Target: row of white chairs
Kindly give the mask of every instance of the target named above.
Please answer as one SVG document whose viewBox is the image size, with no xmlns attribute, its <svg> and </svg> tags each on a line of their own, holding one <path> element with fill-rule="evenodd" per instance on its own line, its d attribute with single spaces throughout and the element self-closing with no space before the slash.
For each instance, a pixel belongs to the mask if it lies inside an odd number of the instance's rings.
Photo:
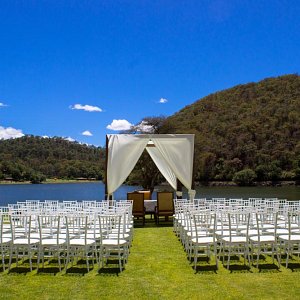
<svg viewBox="0 0 300 300">
<path fill-rule="evenodd" d="M 242 205 L 234 206 L 230 205 L 220 208 L 206 201 L 199 199 L 191 203 L 186 200 L 174 200 L 175 209 L 174 222 L 174 230 L 182 242 L 189 258 L 194 260 L 194 266 L 196 270 L 199 255 L 203 255 L 209 258 L 213 252 L 217 268 L 218 262 L 222 256 L 224 264 L 227 256 L 227 268 L 229 268 L 232 255 L 244 256 L 244 262 L 250 266 L 254 261 L 254 257 L 256 257 L 256 266 L 258 266 L 261 253 L 272 255 L 273 263 L 276 256 L 280 269 L 282 256 L 286 255 L 286 267 L 288 267 L 290 255 L 295 254 L 300 255 L 300 210 L 287 210 L 287 214 L 280 214 L 280 210 L 266 210 L 256 209 L 255 206 Z"/>
<path fill-rule="evenodd" d="M 51 211 L 45 210 L 45 204 L 31 202 L 0 208 L 0 247 L 3 270 L 5 270 L 5 259 L 9 258 L 8 268 L 10 269 L 14 259 L 17 267 L 20 258 L 28 258 L 31 271 L 33 268 L 32 263 L 33 257 L 37 257 L 37 269 L 39 269 L 41 261 L 43 268 L 45 257 L 50 259 L 55 258 L 58 260 L 59 270 L 62 271 L 62 260 L 64 269 L 67 269 L 69 263 L 77 262 L 79 258 L 85 259 L 87 270 L 91 269 L 88 261 L 97 262 L 99 269 L 112 257 L 116 258 L 121 272 L 126 262 L 127 262 L 133 233 L 132 202 L 126 200 L 113 205 L 105 203 L 93 205 L 94 209 L 86 209 L 87 207 L 80 209 L 69 210 L 69 206 L 65 204 L 64 209 L 55 210 L 52 205 Z"/>
</svg>

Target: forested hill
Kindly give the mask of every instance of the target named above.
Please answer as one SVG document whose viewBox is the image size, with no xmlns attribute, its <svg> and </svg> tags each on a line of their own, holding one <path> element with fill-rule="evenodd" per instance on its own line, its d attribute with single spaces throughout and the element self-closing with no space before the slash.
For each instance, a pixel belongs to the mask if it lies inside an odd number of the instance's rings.
<svg viewBox="0 0 300 300">
<path fill-rule="evenodd" d="M 299 179 L 300 173 L 300 75 L 287 75 L 275 78 L 269 78 L 259 82 L 241 85 L 209 95 L 186 107 L 167 119 L 161 132 L 188 133 L 196 133 L 195 156 L 195 175 L 197 180 L 232 180 L 237 172 L 240 179 L 249 176 L 251 180 L 280 180 Z"/>
<path fill-rule="evenodd" d="M 62 138 L 46 138 L 34 136 L 25 136 L 21 138 L 6 140 L 0 140 L 0 179 L 11 178 L 16 181 L 27 180 L 34 182 L 42 181 L 46 178 L 64 178 L 68 179 L 85 178 L 101 179 L 103 174 L 105 157 L 105 151 L 104 149 L 68 141 Z"/>
</svg>

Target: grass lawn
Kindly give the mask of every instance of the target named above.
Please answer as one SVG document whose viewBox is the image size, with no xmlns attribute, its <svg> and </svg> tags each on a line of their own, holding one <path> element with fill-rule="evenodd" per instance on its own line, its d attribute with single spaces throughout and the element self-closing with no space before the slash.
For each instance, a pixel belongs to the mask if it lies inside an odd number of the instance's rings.
<svg viewBox="0 0 300 300">
<path fill-rule="evenodd" d="M 196 274 L 188 260 L 180 243 L 174 234 L 171 226 L 157 227 L 149 222 L 145 228 L 135 228 L 133 244 L 126 269 L 118 274 L 113 268 L 106 268 L 99 273 L 95 269 L 84 275 L 80 273 L 75 274 L 51 273 L 36 274 L 36 271 L 30 272 L 9 272 L 0 273 L 0 299 L 7 299 L 148 299 L 300 299 L 300 260 L 292 261 L 297 268 L 293 270 L 282 267 L 280 271 L 274 268 L 253 268 L 249 271 L 240 269 L 229 271 L 220 263 L 219 270 L 215 272 L 208 268 L 206 262 L 201 262 L 202 267 Z"/>
</svg>

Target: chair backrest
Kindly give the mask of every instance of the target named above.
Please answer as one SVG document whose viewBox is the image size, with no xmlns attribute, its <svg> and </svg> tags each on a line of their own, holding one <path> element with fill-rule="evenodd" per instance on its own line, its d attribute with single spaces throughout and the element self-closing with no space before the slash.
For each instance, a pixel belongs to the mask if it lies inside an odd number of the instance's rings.
<svg viewBox="0 0 300 300">
<path fill-rule="evenodd" d="M 23 234 L 24 238 L 28 239 L 28 244 L 30 244 L 30 236 L 32 228 L 32 222 L 31 215 L 24 215 L 14 216 L 10 215 L 10 220 L 12 232 L 12 236 L 13 240 L 16 236 L 17 231 L 18 232 Z"/>
<path fill-rule="evenodd" d="M 151 200 L 151 191 L 149 190 L 139 190 L 136 192 L 144 194 L 144 200 Z"/>
<path fill-rule="evenodd" d="M 193 225 L 191 229 L 195 231 L 195 235 L 196 237 L 203 236 L 213 236 L 215 242 L 216 221 L 216 214 L 206 210 L 203 211 L 194 213 L 191 218 L 193 218 Z"/>
<path fill-rule="evenodd" d="M 69 244 L 70 237 L 74 236 L 74 237 L 78 238 L 79 237 L 84 237 L 85 243 L 86 244 L 87 237 L 87 233 L 88 225 L 88 215 L 84 214 L 69 214 L 65 216 L 65 221 L 67 229 L 67 241 Z"/>
<path fill-rule="evenodd" d="M 129 192 L 131 193 L 127 193 L 127 200 L 132 200 L 133 202 L 132 211 L 133 215 L 136 213 L 144 213 L 144 195 L 143 193 L 135 192 Z"/>
<path fill-rule="evenodd" d="M 174 196 L 173 197 L 173 192 L 157 192 L 157 207 L 158 211 L 166 212 L 173 211 L 174 213 L 174 204 L 173 200 Z"/>
<path fill-rule="evenodd" d="M 101 237 L 103 238 L 107 237 L 112 230 L 115 229 L 116 229 L 116 234 L 115 239 L 117 240 L 117 244 L 121 238 L 121 232 L 123 227 L 121 226 L 122 218 L 122 214 L 104 214 L 102 215 L 98 215 L 99 220 L 100 232 Z"/>
<path fill-rule="evenodd" d="M 61 234 L 60 228 L 61 224 L 60 222 L 62 218 L 58 215 L 54 215 L 44 214 L 38 216 L 39 231 L 40 237 L 40 242 L 46 236 L 52 237 L 54 236 L 56 237 L 57 245 Z"/>
</svg>

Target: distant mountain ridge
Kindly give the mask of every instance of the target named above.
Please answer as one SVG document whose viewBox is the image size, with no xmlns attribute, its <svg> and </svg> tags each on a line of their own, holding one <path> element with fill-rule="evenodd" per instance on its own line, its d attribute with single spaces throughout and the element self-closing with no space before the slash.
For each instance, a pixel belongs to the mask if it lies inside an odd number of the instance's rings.
<svg viewBox="0 0 300 300">
<path fill-rule="evenodd" d="M 47 178 L 52 178 L 75 179 L 79 178 L 94 179 L 102 179 L 104 167 L 105 155 L 105 150 L 99 147 L 89 146 L 75 142 L 70 142 L 60 137 L 46 138 L 35 136 L 25 136 L 20 138 L 7 140 L 0 140 L 0 180 L 10 178 L 16 181 L 26 181 L 39 182 L 43 181 Z"/>
<path fill-rule="evenodd" d="M 251 173 L 252 181 L 279 180 L 294 180 L 299 179 L 300 173 L 300 76 L 295 74 L 272 78 L 268 78 L 256 83 L 250 83 L 241 85 L 209 95 L 188 106 L 166 119 L 161 132 L 185 133 L 195 133 L 195 180 L 238 180 L 239 175 L 244 176 Z"/>
</svg>

